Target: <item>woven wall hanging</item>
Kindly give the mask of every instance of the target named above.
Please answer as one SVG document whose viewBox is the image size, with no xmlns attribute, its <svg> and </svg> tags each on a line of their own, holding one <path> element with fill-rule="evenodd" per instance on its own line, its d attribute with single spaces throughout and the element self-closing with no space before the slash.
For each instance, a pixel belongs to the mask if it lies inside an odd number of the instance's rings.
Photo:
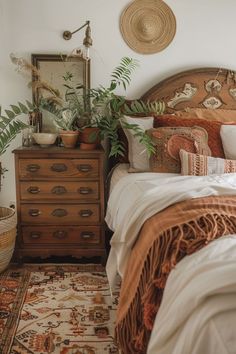
<svg viewBox="0 0 236 354">
<path fill-rule="evenodd" d="M 176 31 L 176 20 L 172 11 L 166 3 L 161 0 L 135 0 L 126 7 L 122 13 L 120 19 L 120 29 L 123 37 L 128 46 L 138 53 L 145 54 L 150 54 L 158 52 L 167 47 L 174 38 Z"/>
</svg>

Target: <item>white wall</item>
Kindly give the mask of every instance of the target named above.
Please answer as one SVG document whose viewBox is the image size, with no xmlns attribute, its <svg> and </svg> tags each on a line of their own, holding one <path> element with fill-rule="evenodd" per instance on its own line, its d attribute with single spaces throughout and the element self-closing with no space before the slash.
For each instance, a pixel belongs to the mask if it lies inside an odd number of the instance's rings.
<svg viewBox="0 0 236 354">
<path fill-rule="evenodd" d="M 197 67 L 215 66 L 236 69 L 236 43 L 235 39 L 236 27 L 235 15 L 236 11 L 236 0 L 165 0 L 172 9 L 177 19 L 177 30 L 175 38 L 169 46 L 160 53 L 149 55 L 141 55 L 131 50 L 124 41 L 119 30 L 119 18 L 122 11 L 131 0 L 0 0 L 0 103 L 5 109 L 10 104 L 27 99 L 31 99 L 31 92 L 27 85 L 28 80 L 17 73 L 9 58 L 11 52 L 30 60 L 31 53 L 52 53 L 69 52 L 83 42 L 83 31 L 78 33 L 69 41 L 65 41 L 62 37 L 62 32 L 67 29 L 72 30 L 76 29 L 87 20 L 91 20 L 92 36 L 94 44 L 91 54 L 92 58 L 91 81 L 93 87 L 108 83 L 110 73 L 124 55 L 136 58 L 140 61 L 140 65 L 127 92 L 128 98 L 136 98 L 160 80 L 179 71 Z M 3 164 L 10 170 L 6 174 L 0 194 L 1 206 L 15 200 L 14 163 L 12 149 L 22 144 L 19 136 L 12 144 L 2 158 Z"/>
</svg>

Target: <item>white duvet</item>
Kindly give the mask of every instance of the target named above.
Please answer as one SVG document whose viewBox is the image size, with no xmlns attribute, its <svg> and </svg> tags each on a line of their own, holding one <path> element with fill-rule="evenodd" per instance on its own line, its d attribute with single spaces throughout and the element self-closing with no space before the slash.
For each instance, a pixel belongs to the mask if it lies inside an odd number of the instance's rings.
<svg viewBox="0 0 236 354">
<path fill-rule="evenodd" d="M 177 264 L 176 268 L 171 271 L 167 281 L 161 305 L 156 317 L 147 352 L 147 354 L 236 354 L 236 235 L 231 236 L 225 236 L 213 242 L 199 251 L 190 256 L 187 256 Z"/>
<path fill-rule="evenodd" d="M 106 267 L 107 275 L 111 288 L 114 286 L 117 272 L 123 276 L 131 250 L 139 231 L 146 220 L 153 215 L 174 203 L 188 199 L 208 196 L 213 195 L 236 195 L 236 173 L 229 174 L 205 176 L 201 177 L 197 176 L 184 176 L 168 174 L 148 173 L 134 173 L 123 177 L 113 188 L 109 198 L 106 216 L 106 221 L 110 229 L 114 231 L 111 241 L 111 248 Z"/>
<path fill-rule="evenodd" d="M 236 235 L 229 235 L 214 241 L 199 251 L 190 256 L 186 256 L 171 272 L 168 278 L 160 308 L 156 317 L 148 347 L 147 354 L 236 354 Z M 106 267 L 109 281 L 112 288 L 117 271 L 122 277 L 133 245 L 140 229 L 145 220 L 173 203 L 191 198 L 195 198 L 213 195 L 236 195 L 236 174 L 217 175 L 200 177 L 184 176 L 168 174 L 144 173 L 140 174 L 130 174 L 121 178 L 113 188 L 109 199 L 106 217 L 107 224 L 114 232 L 111 242 L 111 249 Z"/>
</svg>

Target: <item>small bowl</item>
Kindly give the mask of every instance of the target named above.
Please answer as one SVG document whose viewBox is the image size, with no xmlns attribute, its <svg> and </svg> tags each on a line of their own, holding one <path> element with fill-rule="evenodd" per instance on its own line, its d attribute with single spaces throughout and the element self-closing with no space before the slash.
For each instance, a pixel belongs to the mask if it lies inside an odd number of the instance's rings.
<svg viewBox="0 0 236 354">
<path fill-rule="evenodd" d="M 36 143 L 40 145 L 42 147 L 47 147 L 55 143 L 57 136 L 57 134 L 53 133 L 33 133 L 32 135 Z"/>
</svg>

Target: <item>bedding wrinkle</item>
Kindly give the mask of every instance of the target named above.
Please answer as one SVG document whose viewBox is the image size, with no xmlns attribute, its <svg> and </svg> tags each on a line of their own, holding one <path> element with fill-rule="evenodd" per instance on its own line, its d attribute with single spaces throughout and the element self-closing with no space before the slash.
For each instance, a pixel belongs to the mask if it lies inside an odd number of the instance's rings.
<svg viewBox="0 0 236 354">
<path fill-rule="evenodd" d="M 225 345 L 223 338 L 222 339 L 221 334 L 214 321 L 212 320 L 211 319 L 211 324 L 215 333 L 215 337 L 217 337 L 218 341 L 217 339 L 218 345 L 222 346 L 221 347 L 221 350 L 222 354 L 230 354 L 230 353 L 226 347 L 226 343 Z M 224 300 L 227 301 L 227 299 Z"/>
<path fill-rule="evenodd" d="M 213 320 L 211 320 L 212 332 L 214 332 L 215 335 L 213 336 L 217 338 L 217 344 L 220 348 L 221 353 L 224 354 L 230 354 L 230 353 L 227 349 L 223 340 L 224 339 L 222 339 L 217 327 L 216 326 Z"/>
</svg>

